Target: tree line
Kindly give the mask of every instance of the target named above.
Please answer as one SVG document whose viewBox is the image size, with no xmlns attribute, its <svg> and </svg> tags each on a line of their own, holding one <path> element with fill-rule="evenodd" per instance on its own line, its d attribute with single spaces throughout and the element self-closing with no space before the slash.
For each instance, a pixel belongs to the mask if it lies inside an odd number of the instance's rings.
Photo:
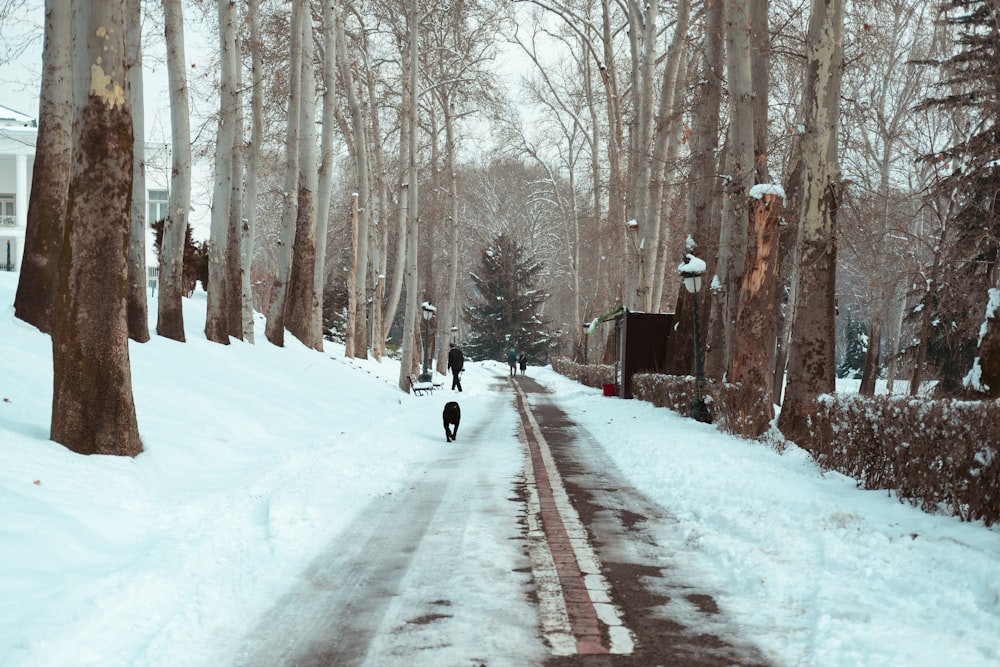
<svg viewBox="0 0 1000 667">
<path fill-rule="evenodd" d="M 551 354 L 583 350 L 586 323 L 616 308 L 677 313 L 668 366 L 680 375 L 694 368 L 692 305 L 700 306 L 706 376 L 744 383 L 762 396 L 761 411 L 781 402 L 781 428 L 794 440 L 820 394 L 834 391 L 839 311 L 868 323 L 862 387 L 871 393 L 876 376 L 909 374 L 913 393 L 931 377 L 946 391 L 1000 392 L 996 328 L 988 289 L 1000 286 L 996 260 L 999 232 L 992 206 L 997 77 L 990 69 L 997 15 L 990 2 L 882 0 L 848 6 L 841 0 L 681 0 L 649 3 L 572 0 L 360 0 L 249 0 L 245 3 L 119 0 L 70 3 L 47 0 L 37 149 L 16 315 L 53 336 L 55 382 L 52 438 L 77 451 L 133 455 L 141 451 L 128 378 L 127 339 L 148 340 L 144 220 L 143 24 L 154 26 L 166 46 L 171 125 L 170 197 L 159 253 L 156 334 L 183 341 L 184 252 L 192 193 L 192 164 L 199 154 L 212 157 L 206 338 L 253 340 L 253 310 L 265 313 L 267 341 L 282 346 L 286 330 L 310 348 L 322 349 L 324 330 L 338 328 L 348 356 L 382 358 L 389 340 L 399 345 L 401 390 L 421 357 L 419 303 L 435 303 L 431 349 L 442 373 L 452 332 L 488 350 L 503 333 L 482 327 L 484 250 L 513 242 L 532 270 L 532 326 Z M 675 268 L 687 252 L 707 261 L 707 297 L 696 301 L 681 288 Z M 193 69 L 183 38 L 193 24 L 217 34 L 216 52 Z M 504 61 L 521 64 L 516 86 L 504 85 L 495 72 Z M 192 103 L 216 102 L 192 133 Z"/>
</svg>

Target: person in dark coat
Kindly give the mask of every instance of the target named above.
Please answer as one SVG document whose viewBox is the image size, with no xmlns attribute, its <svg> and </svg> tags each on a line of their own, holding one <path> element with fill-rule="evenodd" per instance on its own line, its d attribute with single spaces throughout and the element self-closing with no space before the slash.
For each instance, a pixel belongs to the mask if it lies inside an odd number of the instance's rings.
<svg viewBox="0 0 1000 667">
<path fill-rule="evenodd" d="M 517 356 L 515 348 L 511 347 L 508 351 L 507 356 L 508 365 L 509 365 L 510 376 L 513 377 L 516 375 L 516 368 Z"/>
<path fill-rule="evenodd" d="M 523 376 L 525 372 L 527 363 L 527 359 L 526 354 L 522 352 L 518 359 L 521 375 Z"/>
<path fill-rule="evenodd" d="M 452 390 L 462 391 L 461 380 L 461 376 L 464 366 L 464 356 L 460 348 L 456 347 L 455 343 L 450 343 L 450 348 L 448 356 L 448 368 L 452 371 L 453 377 Z"/>
</svg>

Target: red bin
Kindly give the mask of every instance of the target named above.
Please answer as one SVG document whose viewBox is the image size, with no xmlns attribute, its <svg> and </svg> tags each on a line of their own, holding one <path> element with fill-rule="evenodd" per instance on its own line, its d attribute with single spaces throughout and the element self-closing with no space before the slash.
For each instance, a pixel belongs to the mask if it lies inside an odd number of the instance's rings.
<svg viewBox="0 0 1000 667">
<path fill-rule="evenodd" d="M 609 397 L 617 395 L 616 388 L 616 384 L 603 384 L 603 395 Z"/>
</svg>

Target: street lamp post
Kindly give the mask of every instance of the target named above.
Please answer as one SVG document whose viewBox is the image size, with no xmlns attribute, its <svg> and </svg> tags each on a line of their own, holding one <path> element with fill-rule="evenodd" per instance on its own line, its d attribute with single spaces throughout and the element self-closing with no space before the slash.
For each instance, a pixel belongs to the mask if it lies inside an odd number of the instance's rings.
<svg viewBox="0 0 1000 667">
<path fill-rule="evenodd" d="M 583 352 L 583 365 L 588 365 L 588 342 L 589 344 L 588 335 L 589 329 L 591 324 L 588 322 L 584 322 L 582 324 L 583 334 L 582 332 Z"/>
<path fill-rule="evenodd" d="M 704 398 L 704 389 L 705 381 L 703 365 L 698 301 L 697 296 L 707 267 L 704 261 L 688 253 L 677 270 L 683 280 L 685 288 L 692 296 L 694 331 L 695 359 L 695 398 L 691 401 L 689 416 L 695 420 L 707 423 L 711 421 L 711 416 Z"/>
<path fill-rule="evenodd" d="M 429 323 L 435 311 L 435 307 L 428 302 L 421 303 L 422 316 L 424 321 L 424 344 L 423 367 L 423 371 L 419 377 L 419 382 L 430 382 L 432 379 L 429 369 L 429 350 L 428 335 Z"/>
<path fill-rule="evenodd" d="M 452 345 L 457 343 L 457 338 L 458 326 L 454 324 L 451 328 L 451 341 Z"/>
</svg>

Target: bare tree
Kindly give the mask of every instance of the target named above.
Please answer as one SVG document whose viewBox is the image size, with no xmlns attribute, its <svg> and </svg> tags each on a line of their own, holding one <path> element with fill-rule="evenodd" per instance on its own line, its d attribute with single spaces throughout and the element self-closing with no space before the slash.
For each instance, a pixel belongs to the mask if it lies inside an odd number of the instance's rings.
<svg viewBox="0 0 1000 667">
<path fill-rule="evenodd" d="M 186 290 L 183 279 L 185 241 L 191 198 L 191 137 L 182 6 L 181 0 L 162 0 L 167 57 L 168 80 L 170 93 L 172 161 L 168 215 L 164 223 L 159 254 L 159 278 L 157 334 L 180 342 L 185 340 L 182 299 Z"/>
<path fill-rule="evenodd" d="M 397 386 L 408 392 L 408 378 L 411 373 L 415 347 L 414 342 L 417 324 L 417 293 L 419 277 L 417 259 L 419 233 L 418 222 L 418 187 L 417 128 L 418 113 L 417 86 L 419 78 L 418 42 L 419 38 L 419 0 L 411 0 L 406 13 L 408 30 L 409 50 L 403 66 L 404 83 L 404 98 L 408 103 L 408 113 L 403 120 L 409 127 L 406 129 L 408 166 L 405 187 L 408 221 L 405 240 L 406 255 L 405 274 L 406 296 L 400 369 Z"/>
<path fill-rule="evenodd" d="M 358 203 L 358 222 L 357 245 L 353 250 L 355 257 L 352 264 L 355 274 L 353 278 L 354 288 L 352 298 L 353 310 L 348 313 L 348 324 L 346 348 L 352 357 L 367 358 L 367 328 L 363 317 L 358 314 L 357 306 L 366 302 L 367 288 L 366 278 L 369 258 L 368 243 L 372 209 L 370 199 L 371 193 L 368 137 L 366 133 L 366 125 L 358 92 L 359 81 L 353 69 L 353 64 L 346 51 L 347 43 L 343 17 L 338 8 L 336 15 L 338 31 L 337 43 L 339 52 L 337 61 L 344 84 L 344 92 L 351 121 L 352 141 L 350 145 L 353 151 L 356 191 L 361 199 Z"/>
<path fill-rule="evenodd" d="M 299 150 L 298 206 L 292 263 L 286 308 L 286 328 L 305 345 L 322 351 L 322 305 L 320 294 L 315 291 L 316 251 L 316 193 L 318 182 L 316 158 L 316 117 L 313 33 L 311 14 L 307 14 L 301 25 L 302 32 L 301 41 L 302 54 L 300 58 L 302 70 L 300 81 L 301 88 Z"/>
<path fill-rule="evenodd" d="M 70 4 L 62 0 L 46 0 L 43 66 L 39 108 L 39 123 L 25 237 L 25 248 L 14 304 L 16 316 L 49 334 L 54 324 L 54 309 L 57 297 L 57 283 L 71 165 L 73 108 L 71 27 L 72 19 Z"/>
<path fill-rule="evenodd" d="M 147 342 L 149 338 L 146 288 L 147 282 L 145 237 L 146 238 L 146 219 L 145 210 L 146 196 L 144 111 L 143 100 L 144 94 L 142 70 L 141 0 L 126 0 L 126 24 L 128 72 L 133 120 L 133 128 L 136 138 L 134 145 L 131 220 L 131 227 L 128 256 L 127 318 L 130 338 L 139 342 Z"/>
<path fill-rule="evenodd" d="M 283 191 L 284 203 L 278 249 L 278 263 L 271 301 L 268 308 L 265 335 L 272 344 L 280 346 L 284 345 L 285 312 L 288 286 L 291 271 L 292 253 L 298 204 L 298 181 L 299 175 L 298 160 L 301 93 L 302 52 L 301 45 L 302 31 L 301 26 L 306 17 L 305 0 L 295 0 L 292 6 L 290 29 L 290 67 L 285 144 L 284 187 Z"/>
<path fill-rule="evenodd" d="M 251 277 L 258 204 L 258 177 L 264 133 L 263 126 L 264 87 L 263 82 L 263 51 L 261 43 L 260 12 L 260 0 L 250 0 L 247 4 L 247 16 L 250 30 L 249 41 L 251 56 L 251 137 L 246 152 L 245 166 L 246 170 L 246 185 L 244 189 L 243 215 L 240 228 L 241 243 L 240 248 L 240 276 L 243 337 L 250 343 L 254 342 L 253 294 Z"/>
<path fill-rule="evenodd" d="M 843 0 L 812 0 L 810 15 L 806 89 L 803 101 L 805 123 L 802 154 L 803 172 L 799 237 L 796 247 L 796 263 L 799 268 L 797 298 L 793 317 L 787 388 L 778 424 L 783 434 L 794 442 L 805 443 L 808 432 L 808 419 L 814 408 L 813 403 L 819 395 L 835 391 L 835 345 L 834 336 L 836 245 L 834 232 L 841 185 L 838 161 L 838 141 L 841 74 L 843 55 Z"/>
<path fill-rule="evenodd" d="M 132 193 L 133 139 L 126 52 L 125 0 L 97 0 L 73 4 L 73 152 L 64 238 L 60 261 L 58 303 L 52 335 L 54 380 L 51 438 L 78 453 L 135 456 L 142 452 L 134 406 L 128 350 L 128 330 L 125 298 L 128 275 L 127 261 Z"/>
<path fill-rule="evenodd" d="M 337 65 L 337 31 L 335 25 L 335 0 L 323 0 L 322 21 L 323 48 L 322 57 L 322 108 L 320 161 L 317 188 L 316 221 L 316 266 L 314 276 L 314 291 L 320 302 L 320 315 L 322 321 L 322 302 L 325 285 L 326 271 L 327 233 L 332 191 L 335 153 L 337 100 L 336 95 Z M 381 347 L 372 341 L 376 359 L 380 358 Z M 378 336 L 378 342 L 382 341 L 384 337 Z"/>
<path fill-rule="evenodd" d="M 209 281 L 205 332 L 208 340 L 228 345 L 232 328 L 229 319 L 230 314 L 227 257 L 232 197 L 233 165 L 233 154 L 236 132 L 236 118 L 235 97 L 236 91 L 235 6 L 228 0 L 217 0 L 220 64 L 220 103 L 215 150 L 214 184 L 209 249 Z"/>
</svg>

